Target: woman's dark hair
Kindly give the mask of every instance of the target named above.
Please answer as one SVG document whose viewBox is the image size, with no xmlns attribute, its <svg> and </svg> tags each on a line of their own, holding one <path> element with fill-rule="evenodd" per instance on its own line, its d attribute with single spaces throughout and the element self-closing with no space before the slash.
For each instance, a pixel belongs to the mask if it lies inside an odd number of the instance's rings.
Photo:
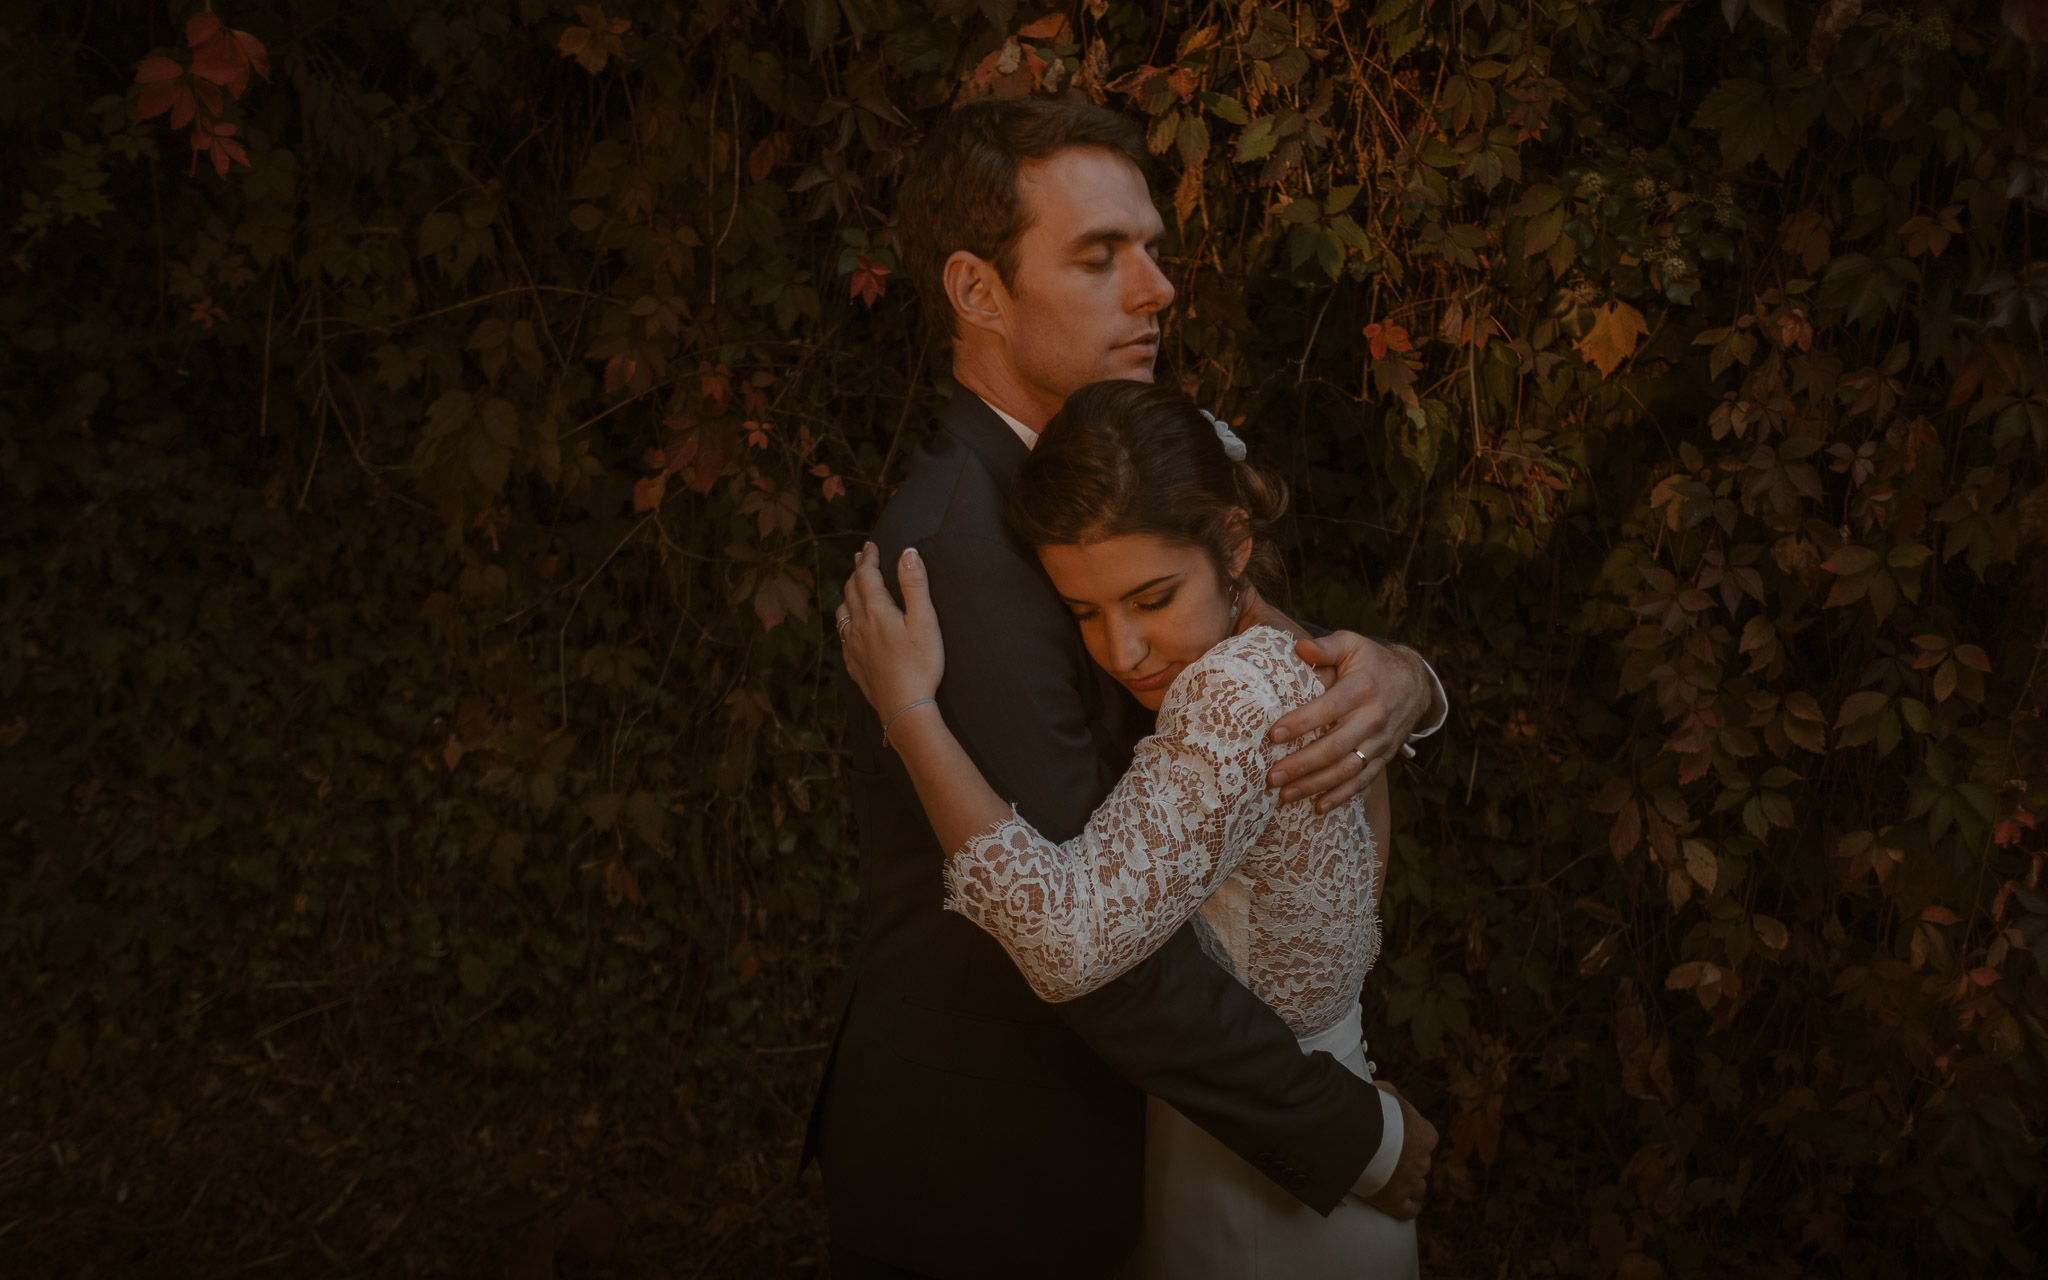
<svg viewBox="0 0 2048 1280">
<path fill-rule="evenodd" d="M 1032 546 L 1084 544 L 1135 534 L 1156 536 L 1206 552 L 1226 585 L 1234 581 L 1229 565 L 1239 537 L 1250 536 L 1252 549 L 1243 577 L 1265 594 L 1274 594 L 1283 574 L 1271 533 L 1286 504 L 1285 485 L 1261 469 L 1229 458 L 1212 424 L 1185 395 L 1155 384 L 1119 380 L 1094 383 L 1077 391 L 1047 425 L 1011 492 L 1009 518 L 1016 532 Z"/>
</svg>

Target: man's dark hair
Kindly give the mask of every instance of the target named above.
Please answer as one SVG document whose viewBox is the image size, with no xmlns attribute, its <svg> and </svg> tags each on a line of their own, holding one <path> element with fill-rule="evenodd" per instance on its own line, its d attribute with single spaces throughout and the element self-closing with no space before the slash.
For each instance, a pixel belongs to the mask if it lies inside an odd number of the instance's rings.
<svg viewBox="0 0 2048 1280">
<path fill-rule="evenodd" d="M 1021 96 L 978 99 L 959 108 L 937 125 L 914 157 L 899 193 L 898 233 L 906 271 L 931 322 L 951 338 L 958 336 L 957 318 L 943 288 L 944 263 L 962 249 L 994 264 L 1006 287 L 1014 287 L 1017 242 L 1030 224 L 1018 190 L 1018 168 L 1074 148 L 1096 148 L 1126 157 L 1150 180 L 1151 163 L 1140 127 L 1113 110 L 1083 101 Z"/>
</svg>

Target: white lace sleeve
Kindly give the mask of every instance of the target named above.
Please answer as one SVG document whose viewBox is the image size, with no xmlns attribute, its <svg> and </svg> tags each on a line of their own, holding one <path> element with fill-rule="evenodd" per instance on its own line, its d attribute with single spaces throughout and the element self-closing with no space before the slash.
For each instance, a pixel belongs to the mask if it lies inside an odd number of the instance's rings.
<svg viewBox="0 0 2048 1280">
<path fill-rule="evenodd" d="M 1213 654 L 1185 672 L 1160 712 L 1156 733 L 1139 744 L 1131 768 L 1073 840 L 1056 846 L 1015 814 L 972 839 L 947 859 L 945 907 L 964 915 L 1000 941 L 1040 997 L 1057 1002 L 1086 994 L 1133 967 L 1169 938 L 1238 866 L 1273 816 L 1276 793 L 1266 785 L 1267 731 L 1285 707 L 1270 677 L 1239 657 Z"/>
</svg>

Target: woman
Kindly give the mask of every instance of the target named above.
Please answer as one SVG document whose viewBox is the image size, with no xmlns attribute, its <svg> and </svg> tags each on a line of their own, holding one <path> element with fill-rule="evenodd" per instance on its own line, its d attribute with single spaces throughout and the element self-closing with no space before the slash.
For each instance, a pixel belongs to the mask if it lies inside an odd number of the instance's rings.
<svg viewBox="0 0 2048 1280">
<path fill-rule="evenodd" d="M 1142 961 L 1192 915 L 1207 951 L 1272 1006 L 1310 1050 L 1325 1049 L 1369 1080 L 1359 1017 L 1359 988 L 1379 949 L 1378 902 L 1389 816 L 1384 786 L 1323 814 L 1310 802 L 1280 803 L 1263 778 L 1285 749 L 1267 742 L 1273 721 L 1321 694 L 1322 678 L 1294 652 L 1300 628 L 1265 602 L 1278 566 L 1269 531 L 1283 504 L 1278 489 L 1242 460 L 1242 446 L 1176 392 L 1123 380 L 1078 391 L 1043 432 L 1012 493 L 1010 518 L 1074 613 L 1090 656 L 1158 717 L 1156 732 L 1137 747 L 1132 766 L 1076 839 L 1056 846 L 1029 826 L 988 786 L 932 702 L 944 668 L 942 639 L 914 548 L 898 566 L 907 612 L 888 596 L 872 543 L 861 552 L 842 612 L 848 667 L 884 722 L 883 740 L 901 756 L 947 856 L 945 904 L 997 937 L 1042 998 L 1065 1001 L 1095 989 Z M 1163 1103 L 1148 1107 L 1146 1222 L 1133 1276 L 1415 1276 L 1415 1229 L 1352 1197 L 1323 1219 Z"/>
</svg>

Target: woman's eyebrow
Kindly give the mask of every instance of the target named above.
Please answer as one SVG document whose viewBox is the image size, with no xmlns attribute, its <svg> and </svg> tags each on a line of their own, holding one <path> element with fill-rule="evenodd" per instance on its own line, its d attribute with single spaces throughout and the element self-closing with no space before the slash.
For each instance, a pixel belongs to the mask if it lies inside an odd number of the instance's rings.
<svg viewBox="0 0 2048 1280">
<path fill-rule="evenodd" d="M 1118 600 L 1128 600 L 1145 593 L 1162 585 L 1180 579 L 1185 574 L 1175 573 L 1154 578 L 1133 588 L 1119 596 Z M 1076 599 L 1062 595 L 1060 599 L 1069 604 L 1092 608 L 1094 602 Z"/>
</svg>

